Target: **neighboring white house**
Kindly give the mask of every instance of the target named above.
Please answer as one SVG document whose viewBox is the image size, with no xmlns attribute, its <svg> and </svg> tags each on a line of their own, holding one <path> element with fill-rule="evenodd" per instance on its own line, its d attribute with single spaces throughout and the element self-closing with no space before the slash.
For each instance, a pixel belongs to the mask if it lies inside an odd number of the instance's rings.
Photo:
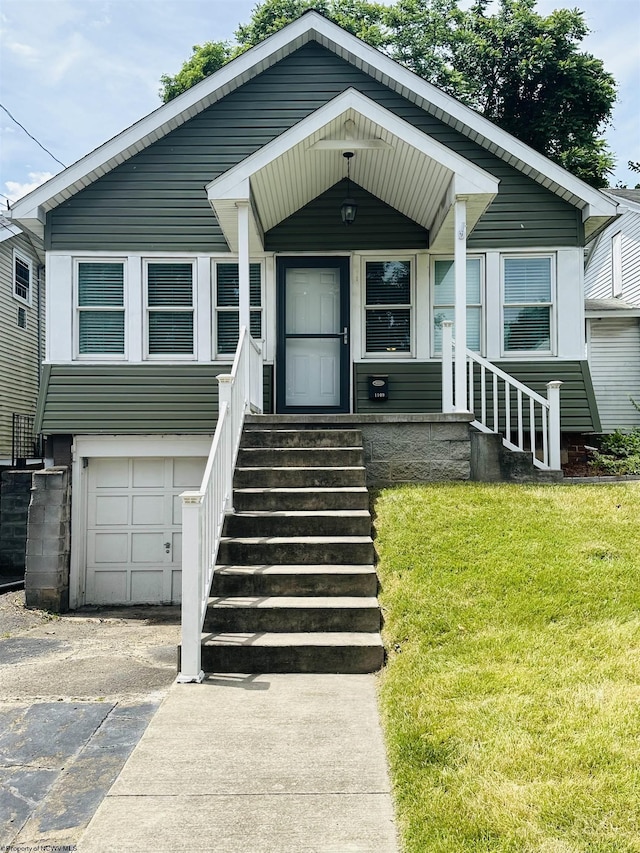
<svg viewBox="0 0 640 853">
<path fill-rule="evenodd" d="M 618 429 L 626 430 L 640 426 L 640 413 L 630 400 L 640 401 L 640 190 L 613 189 L 608 193 L 627 208 L 623 215 L 608 226 L 596 239 L 587 259 L 585 273 L 586 317 L 588 358 L 603 431 L 608 432 Z"/>
<path fill-rule="evenodd" d="M 12 450 L 12 423 L 14 414 L 34 416 L 39 386 L 40 366 L 44 351 L 44 318 L 41 308 L 44 303 L 44 253 L 41 241 L 27 234 L 15 224 L 0 215 L 0 463 L 11 464 Z"/>
</svg>

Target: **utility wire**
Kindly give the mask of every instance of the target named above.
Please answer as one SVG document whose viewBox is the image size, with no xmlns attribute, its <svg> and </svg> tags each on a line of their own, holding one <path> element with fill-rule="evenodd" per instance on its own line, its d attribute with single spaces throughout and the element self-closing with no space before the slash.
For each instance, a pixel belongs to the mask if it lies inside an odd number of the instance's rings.
<svg viewBox="0 0 640 853">
<path fill-rule="evenodd" d="M 58 163 L 64 168 L 66 168 L 65 164 L 63 163 L 50 151 L 19 122 L 4 105 L 0 103 L 0 108 L 6 112 L 13 122 L 21 128 L 37 145 L 54 159 Z"/>
</svg>

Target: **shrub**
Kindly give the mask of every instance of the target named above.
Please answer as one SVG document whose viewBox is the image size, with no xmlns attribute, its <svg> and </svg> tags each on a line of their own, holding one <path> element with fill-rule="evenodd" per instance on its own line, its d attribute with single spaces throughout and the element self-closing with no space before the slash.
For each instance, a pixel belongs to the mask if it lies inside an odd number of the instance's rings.
<svg viewBox="0 0 640 853">
<path fill-rule="evenodd" d="M 618 430 L 601 438 L 599 450 L 594 452 L 590 463 L 593 467 L 603 470 L 608 474 L 621 475 L 631 474 L 640 475 L 640 428 L 636 428 L 627 433 Z"/>
</svg>

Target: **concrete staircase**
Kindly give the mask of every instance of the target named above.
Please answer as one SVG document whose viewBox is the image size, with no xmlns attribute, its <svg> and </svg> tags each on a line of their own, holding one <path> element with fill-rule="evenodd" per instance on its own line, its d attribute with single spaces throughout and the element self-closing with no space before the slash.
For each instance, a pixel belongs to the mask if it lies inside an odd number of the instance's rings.
<svg viewBox="0 0 640 853">
<path fill-rule="evenodd" d="M 226 519 L 204 627 L 202 666 L 207 672 L 327 672 L 358 673 L 378 670 L 384 660 L 380 634 L 381 616 L 376 596 L 377 584 L 361 435 L 358 430 L 262 426 L 255 424 L 245 427 L 234 479 L 234 512 Z"/>
</svg>

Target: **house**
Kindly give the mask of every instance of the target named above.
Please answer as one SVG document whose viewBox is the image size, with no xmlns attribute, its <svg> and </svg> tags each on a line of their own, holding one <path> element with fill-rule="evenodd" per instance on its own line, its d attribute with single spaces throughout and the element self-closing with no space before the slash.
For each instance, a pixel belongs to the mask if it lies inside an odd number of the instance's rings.
<svg viewBox="0 0 640 853">
<path fill-rule="evenodd" d="M 561 382 L 561 429 L 577 433 L 600 428 L 585 355 L 583 260 L 584 242 L 617 215 L 617 200 L 598 192 L 463 105 L 318 14 L 311 11 L 39 187 L 13 207 L 13 221 L 44 239 L 47 258 L 47 346 L 37 420 L 55 464 L 74 464 L 70 606 L 91 602 L 177 601 L 180 596 L 180 493 L 198 487 L 216 425 L 219 374 L 228 374 L 242 326 L 260 343 L 250 378 L 264 383 L 253 409 L 318 425 L 345 423 L 363 425 L 368 472 L 375 480 L 470 476 L 469 421 L 488 431 L 515 433 L 510 445 L 532 447 L 538 465 L 558 469 L 560 456 L 535 435 L 554 418 L 527 389 L 544 395 L 547 382 Z M 229 399 L 225 380 L 220 386 L 220 412 Z M 452 357 L 451 319 L 459 341 Z"/>
<path fill-rule="evenodd" d="M 606 433 L 617 429 L 628 430 L 640 426 L 640 413 L 630 400 L 640 401 L 640 190 L 612 189 L 606 193 L 622 205 L 624 213 L 598 234 L 590 248 L 585 267 L 587 350 L 602 429 Z"/>
<path fill-rule="evenodd" d="M 35 414 L 44 341 L 43 309 L 44 301 L 44 252 L 42 242 L 10 221 L 4 216 L 0 216 L 0 321 L 2 328 L 0 339 L 0 465 L 12 465 L 16 458 L 34 457 L 32 420 Z M 27 421 L 16 424 L 24 446 L 14 447 L 14 414 Z"/>
</svg>

